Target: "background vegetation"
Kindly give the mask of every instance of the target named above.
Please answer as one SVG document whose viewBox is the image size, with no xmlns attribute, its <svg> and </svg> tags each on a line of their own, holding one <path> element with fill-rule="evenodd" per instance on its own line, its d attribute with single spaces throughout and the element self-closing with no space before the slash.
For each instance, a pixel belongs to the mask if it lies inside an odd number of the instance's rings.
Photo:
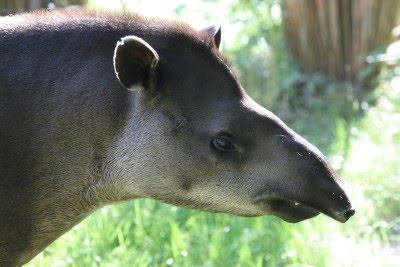
<svg viewBox="0 0 400 267">
<path fill-rule="evenodd" d="M 288 224 L 270 216 L 258 218 L 240 218 L 222 214 L 211 214 L 169 206 L 150 200 L 133 201 L 101 209 L 56 241 L 27 266 L 205 266 L 399 266 L 400 262 L 400 66 L 396 53 L 396 43 L 391 46 L 388 53 L 382 54 L 388 45 L 382 40 L 378 50 L 370 51 L 368 63 L 356 74 L 364 77 L 376 70 L 377 63 L 381 70 L 374 77 L 374 82 L 369 83 L 368 93 L 358 96 L 359 85 L 352 80 L 337 80 L 320 73 L 304 74 L 290 55 L 285 34 L 281 4 L 279 0 L 179 1 L 159 1 L 139 0 L 127 1 L 92 0 L 87 3 L 88 8 L 127 9 L 150 15 L 180 18 L 198 27 L 213 24 L 221 24 L 223 31 L 223 51 L 232 61 L 243 85 L 253 98 L 278 114 L 292 127 L 321 149 L 328 157 L 347 185 L 356 208 L 356 215 L 345 224 L 340 224 L 322 215 L 298 224 Z M 390 59 L 390 66 L 378 62 Z"/>
</svg>

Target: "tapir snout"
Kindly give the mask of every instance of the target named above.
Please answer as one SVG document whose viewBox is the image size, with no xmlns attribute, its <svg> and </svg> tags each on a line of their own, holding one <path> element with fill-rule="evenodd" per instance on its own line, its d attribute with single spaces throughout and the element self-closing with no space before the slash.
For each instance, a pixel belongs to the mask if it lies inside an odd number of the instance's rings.
<svg viewBox="0 0 400 267">
<path fill-rule="evenodd" d="M 314 216 L 321 212 L 340 222 L 346 222 L 355 212 L 336 174 L 320 151 L 303 138 L 290 130 L 285 134 L 279 134 L 275 136 L 275 147 L 273 150 L 276 155 L 274 162 L 276 168 L 283 171 L 283 176 L 280 176 L 281 180 L 276 183 L 273 189 L 261 190 L 255 196 L 255 202 L 264 205 L 276 215 L 289 222 L 297 222 Z"/>
</svg>

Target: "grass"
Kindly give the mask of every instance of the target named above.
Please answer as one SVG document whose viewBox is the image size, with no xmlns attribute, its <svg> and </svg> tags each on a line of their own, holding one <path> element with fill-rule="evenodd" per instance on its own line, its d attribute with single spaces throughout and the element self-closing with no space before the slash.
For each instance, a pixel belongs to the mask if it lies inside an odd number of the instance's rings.
<svg viewBox="0 0 400 267">
<path fill-rule="evenodd" d="M 310 82 L 310 78 L 302 76 L 297 72 L 282 48 L 282 27 L 276 0 L 264 1 L 256 8 L 249 9 L 243 1 L 235 2 L 234 8 L 212 9 L 213 1 L 202 2 L 195 0 L 196 5 L 207 7 L 202 12 L 211 18 L 229 17 L 229 22 L 222 21 L 224 32 L 232 33 L 225 39 L 224 48 L 237 67 L 243 83 L 253 97 L 285 118 L 291 126 L 314 143 L 328 156 L 347 184 L 357 210 L 356 215 L 345 224 L 340 224 L 322 215 L 298 224 L 289 224 L 271 216 L 255 218 L 241 218 L 223 214 L 212 214 L 164 205 L 148 199 L 128 202 L 104 208 L 96 212 L 56 241 L 26 266 L 251 266 L 397 266 L 400 261 L 400 110 L 400 67 L 390 79 L 382 79 L 375 91 L 376 104 L 369 106 L 364 102 L 362 111 L 349 118 L 348 107 L 337 99 L 338 88 L 319 80 Z M 191 19 L 200 12 L 185 12 L 185 6 L 179 5 L 173 12 Z M 302 97 L 298 96 L 294 84 L 305 83 Z M 324 95 L 318 97 L 318 83 L 322 84 Z M 243 29 L 246 38 L 235 29 Z M 257 11 L 258 21 L 254 19 L 253 13 Z M 138 1 L 145 5 L 146 1 Z"/>
</svg>

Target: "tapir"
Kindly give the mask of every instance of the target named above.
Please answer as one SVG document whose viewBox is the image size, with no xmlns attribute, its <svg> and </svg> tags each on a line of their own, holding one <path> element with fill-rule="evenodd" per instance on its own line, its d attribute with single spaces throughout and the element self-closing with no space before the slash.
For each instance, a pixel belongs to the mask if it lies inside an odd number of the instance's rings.
<svg viewBox="0 0 400 267">
<path fill-rule="evenodd" d="M 70 229 L 99 207 L 121 201 L 142 198 L 151 198 L 164 203 L 206 211 L 227 213 L 239 216 L 275 215 L 289 222 L 298 222 L 315 216 L 321 212 L 343 223 L 355 213 L 339 179 L 320 151 L 291 129 L 274 114 L 258 104 L 247 95 L 227 61 L 220 52 L 221 27 L 213 26 L 199 30 L 184 23 L 142 17 L 138 15 L 98 14 L 82 11 L 40 11 L 31 13 L 0 18 L 0 265 L 13 266 L 26 263 L 61 235 Z"/>
</svg>

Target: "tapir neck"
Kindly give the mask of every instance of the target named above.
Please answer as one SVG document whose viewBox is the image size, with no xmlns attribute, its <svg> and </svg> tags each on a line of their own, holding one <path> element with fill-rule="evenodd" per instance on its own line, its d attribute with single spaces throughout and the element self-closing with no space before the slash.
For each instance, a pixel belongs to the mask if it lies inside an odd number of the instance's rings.
<svg viewBox="0 0 400 267">
<path fill-rule="evenodd" d="M 37 131 L 32 131 L 29 122 L 24 126 L 20 125 L 19 131 L 27 130 L 29 134 L 26 139 L 15 131 L 11 130 L 17 140 L 26 143 L 19 147 L 24 156 L 19 160 L 23 165 L 18 169 L 6 170 L 8 173 L 4 180 L 7 184 L 1 189 L 0 199 L 3 204 L 9 202 L 9 208 L 0 209 L 1 218 L 8 217 L 9 221 L 0 219 L 0 266 L 2 266 L 1 260 L 5 261 L 7 266 L 22 264 L 28 261 L 96 209 L 111 202 L 133 197 L 122 196 L 115 188 L 114 184 L 110 182 L 110 173 L 108 169 L 110 164 L 110 152 L 123 127 L 116 118 L 124 117 L 124 100 L 118 98 L 111 100 L 113 96 L 109 95 L 101 99 L 105 108 L 96 107 L 96 104 L 89 104 L 77 103 L 71 110 L 80 110 L 83 114 L 69 114 L 69 110 L 58 110 L 60 118 L 43 119 L 39 121 L 40 128 L 55 127 L 50 131 L 42 131 L 39 136 Z M 11 150 L 6 156 L 10 156 L 9 164 L 18 156 Z M 121 110 L 109 108 L 114 105 L 116 100 L 121 107 Z M 8 201 L 13 198 L 14 204 Z M 61 122 L 61 126 L 53 127 Z"/>
<path fill-rule="evenodd" d="M 11 120 L 7 120 L 7 114 L 0 119 L 0 219 L 0 266 L 10 266 L 22 264 L 30 260 L 52 242 L 83 219 L 97 208 L 115 199 L 111 185 L 103 182 L 107 175 L 108 155 L 125 124 L 126 117 L 132 112 L 134 95 L 121 88 L 115 79 L 112 70 L 106 67 L 111 77 L 103 77 L 107 82 L 103 84 L 99 83 L 93 87 L 83 84 L 78 87 L 73 86 L 66 88 L 56 87 L 46 91 L 43 89 L 40 94 L 34 95 L 15 94 L 8 97 L 9 101 L 0 102 L 0 109 L 9 111 Z M 85 76 L 96 70 L 86 70 Z M 53 94 L 60 94 L 59 98 L 55 99 Z M 60 91 L 65 89 L 68 93 Z"/>
</svg>

